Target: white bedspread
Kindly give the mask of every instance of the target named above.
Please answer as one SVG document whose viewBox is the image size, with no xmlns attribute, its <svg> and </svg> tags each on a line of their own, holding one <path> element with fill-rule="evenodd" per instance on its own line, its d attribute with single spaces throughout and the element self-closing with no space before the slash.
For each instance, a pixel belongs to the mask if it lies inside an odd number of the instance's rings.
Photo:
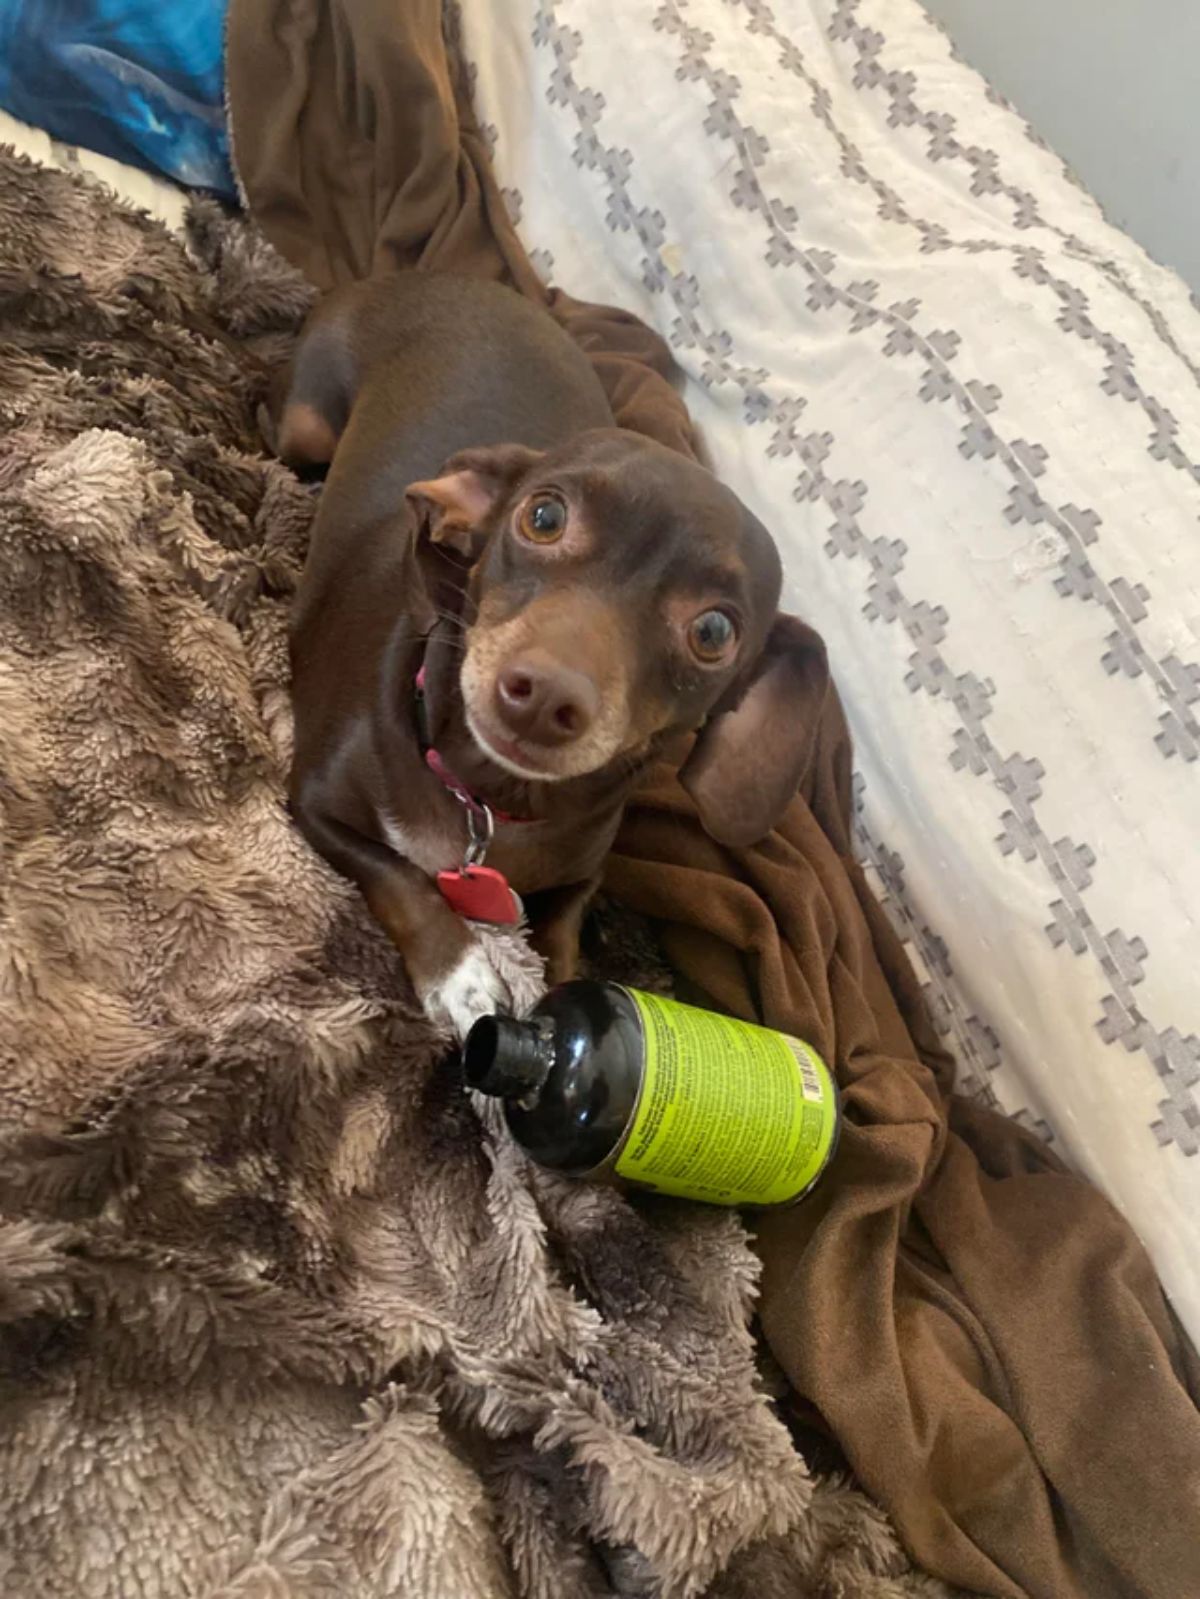
<svg viewBox="0 0 1200 1599">
<path fill-rule="evenodd" d="M 496 129 L 496 160 L 525 240 L 548 275 L 582 296 L 628 305 L 670 337 L 718 470 L 775 531 L 788 565 L 788 602 L 824 632 L 853 723 L 862 779 L 862 840 L 961 1066 L 963 1084 L 1050 1133 L 1061 1153 L 1099 1183 L 1137 1226 L 1193 1336 L 1200 1336 L 1200 436 L 1200 319 L 1179 282 L 1113 229 L 1026 127 L 962 65 L 913 0 L 466 0 L 462 21 L 481 114 Z"/>
<path fill-rule="evenodd" d="M 186 193 L 170 183 L 100 154 L 52 139 L 44 130 L 27 125 L 0 109 L 0 143 L 12 146 L 16 151 L 41 165 L 77 171 L 107 186 L 127 203 L 139 207 L 176 231 L 182 227 L 188 204 Z"/>
</svg>

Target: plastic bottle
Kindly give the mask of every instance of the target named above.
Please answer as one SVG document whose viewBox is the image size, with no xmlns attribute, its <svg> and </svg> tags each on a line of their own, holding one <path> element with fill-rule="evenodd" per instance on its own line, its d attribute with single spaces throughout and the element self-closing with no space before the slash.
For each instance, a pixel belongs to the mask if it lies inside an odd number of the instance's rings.
<svg viewBox="0 0 1200 1599">
<path fill-rule="evenodd" d="M 469 1087 L 503 1100 L 508 1127 L 518 1144 L 539 1164 L 583 1179 L 621 1182 L 711 1204 L 760 1208 L 796 1203 L 814 1186 L 834 1153 L 839 1127 L 838 1093 L 825 1063 L 807 1044 L 782 1034 L 611 983 L 572 981 L 549 992 L 525 1020 L 493 1015 L 475 1023 L 464 1046 L 464 1071 Z"/>
</svg>

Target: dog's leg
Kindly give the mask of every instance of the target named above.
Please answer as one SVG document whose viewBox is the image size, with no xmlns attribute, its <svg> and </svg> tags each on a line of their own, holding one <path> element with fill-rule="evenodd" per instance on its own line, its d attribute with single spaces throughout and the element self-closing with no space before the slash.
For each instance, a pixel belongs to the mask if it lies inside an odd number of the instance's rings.
<svg viewBox="0 0 1200 1599">
<path fill-rule="evenodd" d="M 416 868 L 397 858 L 395 865 L 385 872 L 374 873 L 364 885 L 366 902 L 404 958 L 415 991 L 432 1024 L 451 1033 L 461 1042 L 479 1017 L 510 1009 L 511 997 L 506 985 L 493 967 L 484 948 L 463 919 L 448 906 L 429 879 Z"/>
<path fill-rule="evenodd" d="M 355 363 L 351 348 L 351 323 L 355 300 L 344 292 L 319 303 L 311 315 L 288 367 L 276 376 L 268 398 L 265 418 L 260 412 L 259 425 L 270 448 L 288 465 L 301 473 L 330 464 L 339 439 L 346 426 L 356 385 Z"/>
<path fill-rule="evenodd" d="M 358 884 L 369 907 L 403 957 L 417 997 L 434 1026 L 462 1040 L 478 1017 L 508 1009 L 512 1001 L 506 985 L 491 964 L 484 948 L 463 919 L 448 906 L 429 877 L 394 852 L 326 814 L 296 812 L 298 822 L 314 847 L 346 876 Z"/>
<path fill-rule="evenodd" d="M 581 928 L 587 909 L 599 886 L 597 879 L 546 891 L 538 896 L 534 917 L 531 943 L 546 962 L 546 981 L 550 987 L 570 980 L 577 974 Z"/>
</svg>

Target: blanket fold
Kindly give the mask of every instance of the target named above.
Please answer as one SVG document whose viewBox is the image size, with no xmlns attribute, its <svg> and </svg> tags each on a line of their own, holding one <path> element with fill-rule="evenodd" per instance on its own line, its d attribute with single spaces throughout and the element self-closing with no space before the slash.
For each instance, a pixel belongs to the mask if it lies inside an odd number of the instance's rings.
<svg viewBox="0 0 1200 1599">
<path fill-rule="evenodd" d="M 517 236 L 490 164 L 484 135 L 471 111 L 464 71 L 443 41 L 441 0 L 418 0 L 392 8 L 372 3 L 282 9 L 268 5 L 232 6 L 228 24 L 227 81 L 238 176 L 256 222 L 278 250 L 318 288 L 382 272 L 417 267 L 498 278 L 546 306 L 591 355 L 620 424 L 692 453 L 696 442 L 686 408 L 666 379 L 673 366 L 664 342 L 634 317 L 617 309 L 587 305 L 543 286 Z"/>
<path fill-rule="evenodd" d="M 890 1512 L 919 1562 L 957 1585 L 1001 1598 L 1174 1599 L 1195 1587 L 1200 1536 L 1200 1423 L 1196 1367 L 1135 1237 L 1108 1205 L 1020 1127 L 953 1097 L 951 1064 L 938 1046 L 902 951 L 851 858 L 849 740 L 825 667 L 816 664 L 803 714 L 815 730 L 805 787 L 778 833 L 759 847 L 733 856 L 706 839 L 672 775 L 661 772 L 632 808 L 607 877 L 614 895 L 660 924 L 674 969 L 721 1008 L 805 1035 L 836 1063 L 848 1120 L 837 1169 L 806 1207 L 761 1222 L 762 1324 L 772 1351 L 797 1391 L 820 1407 L 860 1478 Z M 691 450 L 696 447 L 657 336 L 629 319 L 543 290 L 506 214 L 452 46 L 447 49 L 435 0 L 396 9 L 379 0 L 233 0 L 228 39 L 234 154 L 253 215 L 269 239 L 315 283 L 412 266 L 486 273 L 546 302 L 594 359 L 621 423 Z"/>
</svg>

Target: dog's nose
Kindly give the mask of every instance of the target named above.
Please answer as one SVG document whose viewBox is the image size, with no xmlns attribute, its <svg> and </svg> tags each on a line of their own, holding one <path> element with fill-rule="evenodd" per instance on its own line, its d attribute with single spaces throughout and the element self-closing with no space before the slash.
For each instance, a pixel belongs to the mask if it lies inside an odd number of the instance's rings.
<svg viewBox="0 0 1200 1599">
<path fill-rule="evenodd" d="M 560 745 L 576 740 L 584 734 L 594 721 L 599 709 L 599 694 L 590 677 L 561 664 L 522 660 L 510 664 L 501 670 L 496 679 L 497 710 L 503 723 L 516 737 L 544 745 Z"/>
</svg>

